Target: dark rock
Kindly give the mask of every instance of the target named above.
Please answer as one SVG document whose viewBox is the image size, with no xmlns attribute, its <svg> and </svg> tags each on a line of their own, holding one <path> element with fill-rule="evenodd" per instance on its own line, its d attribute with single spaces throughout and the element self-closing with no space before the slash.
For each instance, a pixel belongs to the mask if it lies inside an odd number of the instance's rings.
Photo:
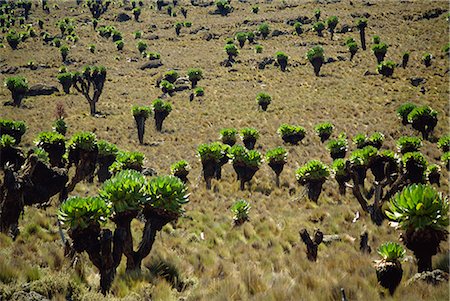
<svg viewBox="0 0 450 301">
<path fill-rule="evenodd" d="M 175 91 L 177 92 L 187 90 L 189 90 L 191 86 L 189 85 L 183 84 L 179 84 L 181 85 L 176 85 L 175 87 Z"/>
<path fill-rule="evenodd" d="M 157 68 L 164 65 L 163 64 L 161 61 L 162 60 L 152 60 L 144 64 L 140 67 L 141 70 L 148 69 Z"/>
<path fill-rule="evenodd" d="M 432 271 L 427 271 L 420 273 L 415 274 L 407 283 L 408 287 L 409 285 L 413 285 L 418 281 L 423 281 L 433 285 L 444 284 L 448 283 L 449 278 L 449 274 L 441 270 L 437 269 Z"/>
<path fill-rule="evenodd" d="M 199 27 L 190 31 L 189 33 L 192 34 L 196 34 L 200 32 L 201 31 L 207 31 L 211 30 L 207 27 L 202 26 L 200 27 Z"/>
<path fill-rule="evenodd" d="M 371 15 L 369 13 L 365 12 L 366 13 L 353 13 L 352 12 L 351 17 L 356 18 L 369 18 Z"/>
<path fill-rule="evenodd" d="M 213 34 L 208 32 L 204 34 L 202 38 L 203 40 L 210 41 L 212 39 L 216 39 L 219 37 L 215 34 Z"/>
<path fill-rule="evenodd" d="M 5 66 L 1 68 L 0 71 L 1 74 L 13 74 L 17 73 L 18 69 L 18 67 L 14 66 Z"/>
<path fill-rule="evenodd" d="M 157 172 L 154 168 L 146 167 L 145 169 L 144 167 L 141 173 L 146 176 L 157 176 Z"/>
<path fill-rule="evenodd" d="M 345 61 L 348 59 L 345 57 L 341 56 L 337 56 L 337 60 L 340 61 Z"/>
<path fill-rule="evenodd" d="M 175 91 L 181 91 L 188 90 L 191 88 L 191 84 L 188 78 L 181 77 L 177 79 L 174 84 L 175 87 Z"/>
<path fill-rule="evenodd" d="M 131 17 L 125 13 L 119 13 L 116 18 L 116 21 L 119 22 L 125 22 L 131 20 Z"/>
<path fill-rule="evenodd" d="M 424 86 L 422 86 L 420 90 L 421 93 L 424 94 L 426 93 L 426 90 Z"/>
<path fill-rule="evenodd" d="M 347 24 L 343 24 L 339 30 L 336 31 L 339 33 L 345 33 L 353 31 L 353 27 Z"/>
<path fill-rule="evenodd" d="M 147 39 L 150 40 L 158 40 L 159 38 L 159 36 L 157 35 L 150 35 L 150 37 L 149 35 Z"/>
<path fill-rule="evenodd" d="M 343 0 L 316 0 L 315 2 L 319 4 L 332 4 L 339 3 Z"/>
<path fill-rule="evenodd" d="M 440 8 L 436 8 L 427 11 L 422 14 L 421 19 L 427 19 L 427 20 L 439 17 L 439 16 L 448 11 L 445 9 Z"/>
<path fill-rule="evenodd" d="M 288 34 L 287 32 L 278 30 L 279 29 L 276 29 L 272 31 L 271 36 L 274 37 L 275 37 Z"/>
<path fill-rule="evenodd" d="M 431 9 L 427 11 L 420 15 L 407 15 L 403 16 L 404 21 L 405 20 L 412 21 L 412 20 L 416 21 L 425 19 L 429 20 L 430 19 L 437 18 L 448 10 L 440 8 L 434 8 L 436 9 Z"/>
<path fill-rule="evenodd" d="M 191 4 L 194 6 L 201 7 L 206 7 L 214 5 L 214 1 L 204 0 L 191 0 Z"/>
<path fill-rule="evenodd" d="M 410 79 L 410 83 L 414 86 L 416 87 L 420 85 L 421 84 L 422 84 L 426 83 L 426 79 L 421 77 L 413 77 L 411 78 Z"/>
<path fill-rule="evenodd" d="M 332 63 L 338 61 L 334 58 L 330 57 L 323 63 L 326 64 Z"/>
<path fill-rule="evenodd" d="M 314 21 L 306 16 L 299 16 L 299 17 L 292 19 L 287 20 L 285 23 L 288 25 L 292 26 L 297 22 L 299 22 L 303 24 L 309 24 L 313 22 Z"/>
<path fill-rule="evenodd" d="M 268 65 L 273 64 L 275 60 L 273 59 L 275 58 L 269 57 L 264 57 L 262 61 L 258 63 L 258 69 L 265 69 L 266 65 Z"/>
<path fill-rule="evenodd" d="M 48 85 L 42 84 L 37 84 L 32 86 L 31 86 L 28 91 L 27 96 L 35 96 L 46 95 L 50 95 L 54 93 L 59 92 L 58 88 L 55 86 Z"/>
<path fill-rule="evenodd" d="M 219 64 L 222 66 L 227 67 L 231 67 L 233 65 L 233 61 L 229 60 L 230 59 L 226 59 Z"/>
</svg>

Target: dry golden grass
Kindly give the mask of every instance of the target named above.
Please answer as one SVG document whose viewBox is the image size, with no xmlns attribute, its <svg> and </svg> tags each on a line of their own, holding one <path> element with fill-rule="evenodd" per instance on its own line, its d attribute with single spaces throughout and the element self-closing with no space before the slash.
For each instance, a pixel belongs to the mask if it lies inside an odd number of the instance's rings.
<svg viewBox="0 0 450 301">
<path fill-rule="evenodd" d="M 227 17 L 206 14 L 214 7 L 200 8 L 188 5 L 188 21 L 194 22 L 191 29 L 183 28 L 180 36 L 176 38 L 173 24 L 184 17 L 172 18 L 150 9 L 147 1 L 140 18 L 143 22 L 116 23 L 113 17 L 124 9 L 114 5 L 105 13 L 99 25 L 113 25 L 124 34 L 125 48 L 119 53 L 112 42 L 99 36 L 87 22 L 91 15 L 72 1 L 49 1 L 51 13 L 47 15 L 33 6 L 31 21 L 43 18 L 47 32 L 57 35 L 56 21 L 67 16 L 75 18 L 80 41 L 71 46 L 69 57 L 74 62 L 66 67 L 72 72 L 89 63 L 107 66 L 107 81 L 97 109 L 107 116 L 97 119 L 88 115 L 89 107 L 82 95 L 76 93 L 26 98 L 23 108 L 1 107 L 0 118 L 22 119 L 29 125 L 21 146 L 30 147 L 39 132 L 51 129 L 56 103 L 62 102 L 67 110 L 68 136 L 80 130 L 95 131 L 98 137 L 117 144 L 120 149 L 142 151 L 147 157 L 146 165 L 166 175 L 171 163 L 185 158 L 191 165 L 190 182 L 191 201 L 186 207 L 186 215 L 175 225 L 167 225 L 158 236 L 150 256 L 144 261 L 144 266 L 159 260 L 174 264 L 186 286 L 180 293 L 166 281 L 153 275 L 145 268 L 141 276 L 129 277 L 122 262 L 110 295 L 104 298 L 97 292 L 99 276 L 85 255 L 73 267 L 64 256 L 56 225 L 56 208 L 41 209 L 26 208 L 20 223 L 21 233 L 15 242 L 0 233 L 0 295 L 8 299 L 14 292 L 30 288 L 54 300 L 64 300 L 69 291 L 73 300 L 261 300 L 340 300 L 340 288 L 344 287 L 349 300 L 449 300 L 448 285 L 433 287 L 422 283 L 407 288 L 406 282 L 417 270 L 412 252 L 408 251 L 408 260 L 403 263 L 404 277 L 394 297 L 382 296 L 372 264 L 378 257 L 375 251 L 369 256 L 359 253 L 359 235 L 366 229 L 369 233 L 372 250 L 387 240 L 398 241 L 398 232 L 385 223 L 377 228 L 364 213 L 356 223 L 351 223 L 355 213 L 362 210 L 349 191 L 346 197 L 339 196 L 337 184 L 331 179 L 326 182 L 318 205 L 303 199 L 303 189 L 295 181 L 294 170 L 311 159 L 319 159 L 328 164 L 332 162 L 326 149 L 313 130 L 315 124 L 329 120 L 336 126 L 333 137 L 344 130 L 350 138 L 359 132 L 370 134 L 379 130 L 387 136 L 383 148 L 395 149 L 395 140 L 404 135 L 418 135 L 413 129 L 401 125 L 395 114 L 396 107 L 407 101 L 432 106 L 439 114 L 439 121 L 434 133 L 437 138 L 449 132 L 449 114 L 448 57 L 441 57 L 441 48 L 449 39 L 448 21 L 443 16 L 431 20 L 405 21 L 402 16 L 418 15 L 431 8 L 448 8 L 446 1 L 372 1 L 373 6 L 366 6 L 360 1 L 344 0 L 334 4 L 317 4 L 312 1 L 291 1 L 294 7 L 282 9 L 282 2 L 260 3 L 259 14 L 251 14 L 251 5 L 232 1 L 235 10 Z M 283 143 L 275 132 L 281 123 L 299 124 L 307 129 L 307 136 L 299 146 L 286 146 L 289 152 L 288 162 L 281 176 L 281 188 L 275 188 L 273 171 L 266 164 L 257 172 L 248 190 L 240 191 L 231 165 L 224 166 L 222 181 L 213 181 L 213 190 L 207 191 L 201 176 L 201 166 L 195 150 L 200 143 L 217 140 L 222 127 L 255 127 L 261 132 L 256 148 L 263 152 Z M 323 45 L 326 57 L 349 56 L 344 41 L 351 36 L 359 43 L 359 32 L 336 34 L 333 42 L 310 31 L 298 36 L 289 34 L 260 41 L 264 48 L 263 54 L 255 54 L 253 46 L 245 45 L 231 69 L 219 65 L 226 57 L 223 47 L 226 39 L 239 31 L 256 30 L 259 21 L 265 20 L 271 28 L 289 32 L 294 30 L 284 22 L 298 16 L 312 16 L 314 8 L 320 8 L 324 17 L 338 15 L 341 24 L 353 25 L 352 13 L 369 13 L 366 51 L 359 50 L 352 62 L 344 61 L 324 65 L 318 79 L 304 56 L 308 49 L 317 44 Z M 182 75 L 191 67 L 201 67 L 205 77 L 198 85 L 205 88 L 206 95 L 189 103 L 189 91 L 179 92 L 169 99 L 174 109 L 164 123 L 162 134 L 155 131 L 151 118 L 147 122 L 145 145 L 139 145 L 135 125 L 130 110 L 133 104 L 149 104 L 162 93 L 155 86 L 156 79 L 168 69 L 177 69 Z M 25 76 L 31 84 L 46 83 L 58 86 L 56 75 L 61 63 L 59 50 L 35 38 L 20 44 L 19 49 L 13 52 L 7 44 L 0 51 L 0 63 L 9 66 L 25 66 L 29 60 L 51 67 L 34 71 L 21 67 L 18 74 Z M 390 46 L 386 58 L 400 63 L 402 52 L 411 51 L 408 69 L 396 68 L 393 78 L 362 75 L 367 71 L 375 72 L 376 60 L 370 49 L 371 37 L 376 34 Z M 341 234 L 343 241 L 320 245 L 316 264 L 309 262 L 298 233 L 302 227 L 311 232 L 318 227 L 326 234 Z M 150 51 L 160 51 L 164 67 L 142 71 L 138 67 L 146 61 L 139 56 L 133 33 L 140 29 Z M 251 203 L 250 220 L 240 227 L 233 227 L 230 208 L 234 201 L 243 197 Z M 260 71 L 255 65 L 264 57 L 272 57 L 276 51 L 283 51 L 290 56 L 287 73 L 273 66 Z M 262 91 L 268 92 L 274 98 L 267 112 L 258 111 L 255 96 Z M 421 150 L 430 162 L 437 163 L 441 153 L 434 143 L 426 142 Z M 74 194 L 94 195 L 100 186 L 95 183 L 79 185 Z M 204 26 L 219 39 L 202 40 L 203 32 L 189 34 L 190 30 Z M 426 93 L 408 83 L 412 76 L 424 77 Z M 434 263 L 448 261 L 449 244 L 441 244 L 442 253 L 433 258 Z M 431 52 L 435 58 L 429 69 L 419 61 L 424 52 Z M 448 192 L 448 172 L 443 168 L 441 191 Z M 1 87 L 0 99 L 10 100 L 10 91 Z M 134 234 L 139 235 L 142 225 L 138 221 L 132 225 Z M 96 54 L 89 53 L 89 44 L 96 44 Z M 147 40 L 152 35 L 159 35 L 159 40 Z M 1 82 L 7 75 L 0 74 Z"/>
</svg>

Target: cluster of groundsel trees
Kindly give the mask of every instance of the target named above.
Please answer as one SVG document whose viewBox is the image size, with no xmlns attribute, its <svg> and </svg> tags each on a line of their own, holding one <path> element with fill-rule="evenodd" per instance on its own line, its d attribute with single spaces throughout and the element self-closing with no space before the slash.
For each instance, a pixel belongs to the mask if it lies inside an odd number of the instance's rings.
<svg viewBox="0 0 450 301">
<path fill-rule="evenodd" d="M 176 220 L 183 212 L 182 206 L 188 202 L 187 188 L 184 182 L 175 176 L 161 176 L 148 179 L 141 173 L 144 155 L 134 152 L 120 152 L 115 145 L 102 140 L 98 141 L 93 133 L 87 132 L 76 133 L 68 140 L 61 134 L 55 131 L 41 132 L 36 139 L 36 147 L 25 155 L 17 145 L 26 130 L 25 123 L 8 120 L 0 120 L 0 148 L 1 168 L 6 176 L 0 187 L 0 231 L 16 237 L 19 231 L 18 224 L 20 215 L 25 206 L 36 204 L 46 205 L 52 196 L 59 194 L 60 207 L 58 216 L 60 222 L 68 228 L 68 233 L 72 241 L 69 247 L 75 252 L 86 252 L 92 262 L 99 270 L 101 277 L 100 282 L 101 292 L 106 293 L 109 289 L 123 254 L 127 259 L 127 271 L 140 270 L 142 261 L 151 251 L 157 233 L 166 224 Z M 97 197 L 88 197 L 68 196 L 79 182 L 92 179 L 96 173 L 103 184 Z M 130 224 L 138 215 L 145 220 L 143 232 L 138 249 L 134 250 Z M 102 226 L 107 222 L 113 223 L 115 227 L 114 232 Z M 76 166 L 74 172 L 69 172 L 72 166 Z"/>
<path fill-rule="evenodd" d="M 26 130 L 25 123 L 18 121 L 0 120 L 0 167 L 5 175 L 0 187 L 0 231 L 17 237 L 20 215 L 26 206 L 35 204 L 48 205 L 51 197 L 59 194 L 60 205 L 58 219 L 68 230 L 73 252 L 86 252 L 101 274 L 100 285 L 103 294 L 109 290 L 123 255 L 126 259 L 126 272 L 140 270 L 143 259 L 150 253 L 157 234 L 166 224 L 177 220 L 183 212 L 183 205 L 188 202 L 187 185 L 190 166 L 184 159 L 171 165 L 172 176 L 146 178 L 142 173 L 144 157 L 142 153 L 121 151 L 113 144 L 97 139 L 92 132 L 77 132 L 69 139 L 65 137 L 67 128 L 62 115 L 55 122 L 53 130 L 39 133 L 35 141 L 36 147 L 25 154 L 18 146 Z M 401 230 L 403 243 L 417 258 L 419 272 L 431 270 L 432 257 L 437 253 L 441 242 L 447 240 L 449 220 L 449 200 L 437 192 L 432 185 L 440 185 L 440 166 L 430 165 L 419 151 L 423 140 L 429 139 L 437 123 L 437 112 L 430 107 L 406 103 L 396 111 L 404 125 L 410 125 L 422 134 L 422 138 L 403 136 L 397 140 L 398 153 L 381 149 L 385 138 L 381 133 L 355 135 L 352 140 L 356 148 L 346 160 L 349 142 L 344 132 L 325 144 L 333 161 L 330 167 L 318 160 L 311 160 L 297 170 L 295 174 L 298 183 L 305 187 L 309 199 L 318 203 L 325 182 L 332 176 L 337 181 L 341 195 L 350 189 L 364 211 L 368 213 L 375 224 L 381 225 L 384 219 L 389 219 L 395 227 Z M 255 128 L 243 128 L 240 132 L 244 146 L 236 144 L 238 131 L 234 129 L 221 129 L 221 142 L 202 144 L 197 149 L 202 165 L 206 187 L 210 190 L 212 178 L 221 179 L 221 168 L 231 160 L 241 190 L 251 181 L 264 160 L 274 172 L 276 186 L 280 186 L 280 177 L 288 158 L 288 151 L 282 146 L 267 150 L 265 156 L 254 149 L 260 134 Z M 96 105 L 102 93 L 107 73 L 105 68 L 100 66 L 87 66 L 79 72 L 69 72 L 63 67 L 56 77 L 66 94 L 73 89 L 82 93 L 89 103 L 91 116 L 97 113 Z M 401 260 L 406 251 L 398 244 L 389 242 L 379 246 L 378 252 L 382 258 L 375 266 L 379 283 L 393 294 L 402 279 Z M 163 122 L 172 110 L 170 103 L 157 99 L 150 106 L 134 106 L 131 111 L 137 126 L 139 143 L 144 144 L 145 122 L 153 112 L 156 130 L 162 131 Z M 12 49 L 17 49 L 20 43 L 36 35 L 32 26 L 26 26 L 25 31 L 18 33 L 11 29 L 15 21 L 8 4 L 1 7 L 0 26 L 9 29 L 5 39 Z M 371 48 L 378 65 L 378 72 L 386 77 L 393 74 L 395 63 L 384 60 L 389 46 L 375 36 Z M 5 79 L 5 85 L 12 93 L 12 105 L 19 107 L 29 89 L 27 79 L 22 76 L 13 76 Z M 282 124 L 277 132 L 285 144 L 296 146 L 306 137 L 306 129 L 297 125 Z M 96 197 L 69 196 L 77 184 L 84 180 L 91 181 L 95 175 L 103 183 Z M 249 220 L 250 204 L 245 200 L 237 200 L 231 208 L 235 225 L 240 225 Z M 320 37 L 327 27 L 332 40 L 339 19 L 333 16 L 324 22 L 320 20 L 320 10 L 316 10 L 313 28 Z M 317 45 L 307 52 L 306 57 L 313 67 L 314 73 L 318 77 L 325 61 L 323 48 Z M 176 71 L 172 70 L 165 73 L 158 86 L 164 94 L 171 96 L 176 89 L 175 83 L 180 77 Z M 101 15 L 109 8 L 111 1 L 89 0 L 85 3 L 92 14 L 94 30 Z M 120 52 L 124 47 L 123 34 L 113 26 L 100 26 L 97 31 L 104 38 L 112 38 Z M 66 18 L 57 23 L 62 37 L 75 43 L 78 39 L 73 20 Z M 63 62 L 68 62 L 71 48 L 42 31 L 43 40 L 59 49 Z M 202 95 L 204 90 L 196 84 L 203 78 L 202 69 L 188 69 L 187 76 L 196 97 Z M 443 152 L 441 160 L 448 170 L 450 161 L 450 135 L 440 137 L 437 145 Z M 136 250 L 130 224 L 138 217 L 145 221 L 142 236 Z M 320 123 L 314 129 L 323 144 L 331 137 L 334 127 L 331 123 Z M 240 50 L 231 38 L 224 47 L 230 64 L 235 62 Z M 247 42 L 254 43 L 255 32 L 240 33 L 234 37 L 241 49 Z M 273 99 L 268 93 L 259 93 L 256 97 L 257 105 L 265 112 Z M 368 21 L 360 18 L 355 25 L 359 30 L 362 50 L 366 50 L 365 31 Z M 275 54 L 275 60 L 282 71 L 287 69 L 290 56 L 280 51 Z M 301 235 L 305 242 L 309 239 L 316 259 L 317 247 L 323 238 L 318 232 L 313 241 L 305 230 Z M 159 54 L 147 52 L 148 44 L 138 40 L 137 51 L 151 59 L 159 58 Z M 233 11 L 229 1 L 223 0 L 216 3 L 218 13 L 225 15 Z M 358 50 L 358 45 L 352 37 L 345 42 L 352 61 Z M 262 23 L 255 34 L 265 39 L 270 35 L 269 25 Z M 27 20 L 31 5 L 30 1 L 22 1 L 18 4 Z M 423 65 L 430 67 L 433 55 L 427 53 L 422 56 Z M 142 10 L 134 4 L 132 11 L 137 22 Z M 297 22 L 294 26 L 296 34 L 303 34 L 302 24 Z M 401 66 L 406 68 L 409 58 L 409 53 L 404 53 Z M 176 34 L 180 34 L 181 22 L 175 25 Z M 259 54 L 263 48 L 258 44 L 255 49 Z M 88 50 L 95 53 L 95 45 L 91 45 Z M 139 40 L 141 33 L 136 31 L 135 38 Z M 41 19 L 38 24 L 42 30 L 44 23 Z M 43 2 L 43 8 L 48 11 L 48 6 Z M 184 22 L 184 26 L 189 27 L 191 22 Z M 445 52 L 448 56 L 448 44 Z"/>
<path fill-rule="evenodd" d="M 177 220 L 183 211 L 182 206 L 188 202 L 187 188 L 181 180 L 172 176 L 160 176 L 148 180 L 139 172 L 132 170 L 123 170 L 104 183 L 97 197 L 71 197 L 61 204 L 58 217 L 69 229 L 69 234 L 73 242 L 73 248 L 77 253 L 86 252 L 94 265 L 99 269 L 101 277 L 100 282 L 101 291 L 105 293 L 109 290 L 117 268 L 121 261 L 123 255 L 127 258 L 126 271 L 133 271 L 140 270 L 142 261 L 150 253 L 157 234 L 167 223 Z M 137 251 L 133 247 L 133 239 L 131 229 L 131 223 L 139 214 L 146 218 L 142 236 Z M 114 232 L 101 226 L 109 219 L 115 226 Z"/>
</svg>

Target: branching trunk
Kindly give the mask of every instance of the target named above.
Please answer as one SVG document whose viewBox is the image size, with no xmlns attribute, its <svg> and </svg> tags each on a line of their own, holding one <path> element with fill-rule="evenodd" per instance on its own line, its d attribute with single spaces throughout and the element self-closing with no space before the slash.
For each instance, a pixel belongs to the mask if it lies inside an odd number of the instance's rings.
<svg viewBox="0 0 450 301">
<path fill-rule="evenodd" d="M 323 234 L 320 230 L 316 230 L 314 234 L 314 240 L 312 239 L 306 229 L 302 229 L 299 233 L 302 240 L 305 244 L 307 248 L 307 256 L 308 260 L 316 262 L 317 258 L 317 253 L 319 244 L 322 242 L 323 238 Z"/>
<path fill-rule="evenodd" d="M 366 231 L 360 235 L 360 250 L 362 253 L 366 253 L 370 254 L 372 250 L 368 243 L 368 232 Z"/>
<path fill-rule="evenodd" d="M 65 185 L 68 179 L 67 175 L 67 171 L 63 169 L 53 168 L 42 162 L 34 155 L 30 155 L 20 169 L 16 172 L 8 168 L 5 171 L 5 177 L 4 182 L 0 187 L 0 231 L 5 233 L 14 232 L 13 236 L 18 235 L 17 227 L 19 218 L 24 209 L 25 205 L 41 204 L 47 202 L 51 197 L 59 192 Z"/>
</svg>

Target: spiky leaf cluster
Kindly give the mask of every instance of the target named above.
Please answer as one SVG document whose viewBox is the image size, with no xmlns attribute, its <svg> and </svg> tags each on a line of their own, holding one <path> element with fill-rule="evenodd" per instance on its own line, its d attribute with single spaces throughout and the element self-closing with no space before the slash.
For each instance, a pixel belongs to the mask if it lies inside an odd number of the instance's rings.
<svg viewBox="0 0 450 301">
<path fill-rule="evenodd" d="M 333 139 L 328 142 L 326 146 L 332 156 L 335 154 L 340 154 L 338 153 L 346 152 L 348 149 L 348 143 L 346 138 L 340 138 L 336 139 Z"/>
<path fill-rule="evenodd" d="M 402 160 L 403 166 L 406 167 L 409 163 L 413 163 L 416 166 L 420 166 L 425 170 L 427 166 L 427 163 L 426 159 L 422 153 L 418 152 L 410 152 L 403 155 Z"/>
<path fill-rule="evenodd" d="M 182 207 L 185 204 L 189 202 L 189 196 L 187 193 L 187 188 L 185 184 L 178 178 L 173 176 L 158 176 L 148 181 L 146 188 L 146 195 L 145 206 L 148 206 L 159 209 L 162 209 L 171 213 L 182 214 L 184 211 Z"/>
<path fill-rule="evenodd" d="M 371 162 L 371 161 L 377 154 L 377 150 L 375 147 L 371 146 L 367 146 L 361 149 L 358 149 L 352 152 L 349 159 L 351 163 L 355 166 L 368 167 Z"/>
<path fill-rule="evenodd" d="M 191 68 L 187 70 L 187 75 L 190 81 L 198 81 L 202 79 L 203 77 L 203 71 L 199 68 Z"/>
<path fill-rule="evenodd" d="M 106 221 L 110 213 L 110 209 L 106 202 L 102 199 L 97 197 L 82 197 L 74 196 L 76 197 L 71 197 L 61 204 L 58 213 L 58 217 L 61 222 L 72 230 L 80 229 L 84 229 L 93 224 L 98 224 Z"/>
<path fill-rule="evenodd" d="M 332 132 L 334 128 L 334 126 L 332 123 L 326 122 L 325 123 L 321 123 L 316 125 L 314 128 L 314 129 L 319 136 L 330 135 L 331 135 Z"/>
<path fill-rule="evenodd" d="M 444 197 L 432 187 L 428 185 L 418 184 L 414 184 L 404 188 L 401 192 L 397 193 L 389 202 L 389 208 L 385 212 L 388 218 L 398 223 L 399 227 L 406 230 L 418 230 L 428 228 L 430 228 L 441 231 L 446 231 L 449 224 L 449 204 L 448 199 Z"/>
<path fill-rule="evenodd" d="M 109 171 L 113 173 L 116 173 L 121 171 L 124 170 L 130 169 L 139 171 L 142 170 L 143 162 L 145 158 L 144 154 L 139 152 L 131 152 L 119 151 L 117 154 L 115 162 L 109 167 Z"/>
<path fill-rule="evenodd" d="M 448 152 L 450 149 L 450 134 L 448 134 L 443 136 L 438 140 L 437 144 L 438 148 L 439 148 L 444 152 Z"/>
<path fill-rule="evenodd" d="M 243 140 L 248 139 L 257 139 L 259 138 L 259 134 L 258 130 L 257 130 L 253 128 L 244 128 L 242 129 L 241 129 L 240 133 Z"/>
<path fill-rule="evenodd" d="M 224 128 L 220 130 L 220 138 L 223 143 L 228 144 L 232 144 L 236 143 L 236 140 L 237 130 L 233 128 Z"/>
<path fill-rule="evenodd" d="M 150 116 L 152 112 L 152 108 L 148 106 L 136 106 L 136 105 L 132 107 L 132 113 L 135 118 L 139 118 L 138 117 L 146 119 Z"/>
<path fill-rule="evenodd" d="M 105 182 L 99 192 L 99 196 L 106 202 L 111 204 L 111 208 L 115 214 L 118 214 L 126 212 L 139 211 L 146 198 L 145 188 L 146 180 L 142 174 L 134 170 L 122 170 L 113 177 Z"/>
<path fill-rule="evenodd" d="M 169 113 L 172 111 L 172 107 L 171 104 L 160 99 L 155 99 L 152 103 L 153 110 L 155 113 L 158 112 Z"/>
<path fill-rule="evenodd" d="M 347 165 L 345 160 L 341 158 L 334 160 L 332 164 L 332 170 L 334 174 L 335 177 L 347 177 L 348 175 L 347 169 L 346 166 Z"/>
<path fill-rule="evenodd" d="M 13 93 L 26 93 L 28 90 L 28 82 L 26 78 L 22 76 L 13 76 L 11 77 L 7 77 L 4 82 L 5 86 L 6 87 Z"/>
<path fill-rule="evenodd" d="M 0 119 L 0 135 L 1 135 L 7 134 L 12 136 L 16 139 L 16 143 L 17 141 L 26 131 L 26 126 L 24 122 L 22 121 L 16 121 L 4 119 Z"/>
<path fill-rule="evenodd" d="M 172 164 L 170 168 L 172 174 L 183 173 L 185 173 L 189 171 L 190 170 L 190 166 L 188 162 L 185 160 L 181 160 Z"/>
<path fill-rule="evenodd" d="M 422 106 L 418 107 L 415 107 L 408 115 L 408 122 L 413 124 L 417 122 L 421 122 L 425 120 L 437 120 L 437 112 L 430 107 L 428 106 Z"/>
<path fill-rule="evenodd" d="M 54 132 L 41 132 L 40 134 L 39 132 L 36 142 L 36 146 L 41 147 L 45 145 L 64 145 L 65 141 L 65 140 L 64 136 L 58 133 Z"/>
<path fill-rule="evenodd" d="M 306 135 L 306 131 L 303 127 L 294 125 L 283 124 L 278 128 L 277 133 L 282 137 L 296 135 L 300 135 L 304 137 Z"/>
<path fill-rule="evenodd" d="M 241 221 L 245 221 L 249 219 L 248 215 L 251 208 L 250 204 L 245 200 L 242 199 L 237 201 L 233 204 L 231 208 L 231 212 L 233 213 L 233 220 L 236 222 Z"/>
<path fill-rule="evenodd" d="M 281 147 L 276 147 L 276 148 L 268 150 L 266 154 L 266 160 L 270 165 L 270 163 L 274 164 L 283 164 L 287 163 L 287 157 L 288 153 L 285 148 Z"/>
<path fill-rule="evenodd" d="M 407 153 L 408 152 L 417 152 L 422 146 L 422 139 L 418 137 L 406 136 L 401 136 L 397 141 L 397 147 L 399 151 L 403 154 Z"/>
<path fill-rule="evenodd" d="M 296 171 L 296 177 L 297 181 L 301 184 L 307 183 L 311 181 L 325 181 L 330 175 L 330 168 L 318 160 L 311 160 L 301 167 Z"/>
<path fill-rule="evenodd" d="M 5 134 L 0 136 L 0 149 L 5 148 L 13 147 L 16 143 L 16 141 L 12 136 Z"/>
<path fill-rule="evenodd" d="M 100 158 L 112 156 L 116 156 L 119 150 L 118 149 L 116 145 L 108 142 L 109 141 L 103 140 L 99 140 L 97 144 L 98 146 L 98 157 Z"/>
<path fill-rule="evenodd" d="M 257 100 L 258 105 L 267 105 L 271 103 L 272 99 L 272 98 L 269 94 L 262 92 L 260 93 L 258 93 L 256 97 L 256 102 Z"/>
<path fill-rule="evenodd" d="M 240 145 L 235 145 L 229 149 L 229 151 L 228 155 L 231 159 L 233 164 L 237 164 L 245 166 L 251 168 L 257 168 L 261 165 L 262 161 L 262 157 L 261 153 L 255 150 L 248 150 L 244 147 Z"/>
<path fill-rule="evenodd" d="M 209 144 L 202 144 L 198 146 L 197 151 L 198 154 L 202 162 L 206 162 L 211 160 L 215 162 L 219 162 L 220 160 L 225 154 L 223 147 L 220 144 L 216 143 L 211 143 Z"/>
<path fill-rule="evenodd" d="M 95 134 L 91 132 L 76 132 L 71 138 L 68 143 L 68 149 L 71 150 L 80 150 L 88 152 L 93 151 L 97 148 L 97 139 Z"/>
<path fill-rule="evenodd" d="M 378 254 L 382 257 L 384 261 L 393 262 L 397 261 L 402 259 L 406 253 L 406 252 L 402 246 L 397 243 L 393 242 L 387 242 L 383 244 L 377 249 Z"/>
<path fill-rule="evenodd" d="M 311 62 L 318 59 L 323 61 L 324 59 L 324 51 L 322 47 L 320 46 L 316 46 L 307 51 L 306 58 Z"/>
<path fill-rule="evenodd" d="M 398 108 L 396 112 L 398 117 L 403 120 L 407 120 L 409 113 L 411 113 L 416 107 L 416 105 L 411 103 L 404 103 Z"/>
</svg>

